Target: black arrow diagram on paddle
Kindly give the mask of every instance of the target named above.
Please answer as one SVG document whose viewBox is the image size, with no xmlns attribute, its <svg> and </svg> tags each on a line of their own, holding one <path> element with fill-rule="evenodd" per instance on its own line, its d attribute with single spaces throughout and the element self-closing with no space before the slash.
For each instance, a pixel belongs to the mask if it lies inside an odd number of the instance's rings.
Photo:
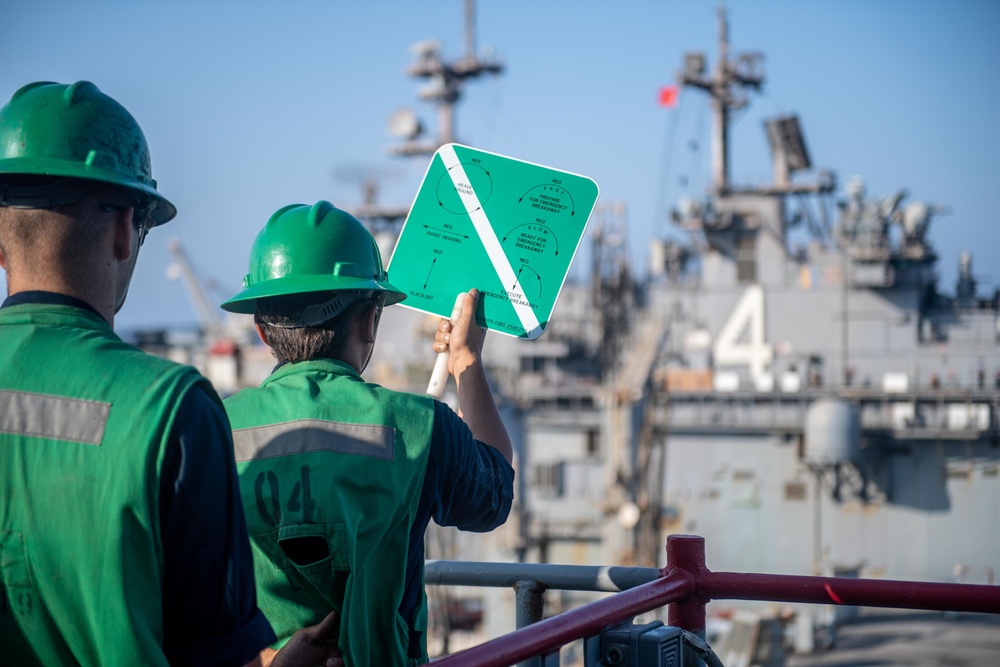
<svg viewBox="0 0 1000 667">
<path fill-rule="evenodd" d="M 427 225 L 422 225 L 426 229 L 433 230 L 439 232 L 443 234 L 457 238 L 464 238 L 468 240 L 469 236 L 460 234 L 443 229 L 434 227 Z"/>
<path fill-rule="evenodd" d="M 557 188 L 565 193 L 571 202 L 570 213 L 571 217 L 575 216 L 575 201 L 572 195 L 565 187 L 552 184 L 540 184 L 530 188 L 518 198 L 518 203 L 521 203 L 526 196 L 535 189 L 542 187 L 548 187 Z"/>
<path fill-rule="evenodd" d="M 501 239 L 501 243 L 506 242 L 513 232 L 521 227 L 532 225 L 543 228 L 548 236 L 549 234 L 555 242 L 555 255 L 558 256 L 559 252 L 559 243 L 557 235 L 552 230 L 549 226 L 538 223 L 524 223 L 517 226 L 508 231 L 506 235 Z"/>
<path fill-rule="evenodd" d="M 429 269 L 424 283 L 423 288 L 426 289 L 429 282 L 431 274 L 436 264 L 436 258 L 434 258 L 431 265 L 430 269 Z"/>
<path fill-rule="evenodd" d="M 514 284 L 511 289 L 515 289 L 517 284 L 520 283 L 520 277 L 524 269 L 527 269 L 533 273 L 536 278 L 538 282 L 538 287 L 539 289 L 537 297 L 541 297 L 542 291 L 542 281 L 540 275 L 536 271 L 526 264 L 522 264 L 519 269 L 516 277 L 517 283 Z"/>
</svg>

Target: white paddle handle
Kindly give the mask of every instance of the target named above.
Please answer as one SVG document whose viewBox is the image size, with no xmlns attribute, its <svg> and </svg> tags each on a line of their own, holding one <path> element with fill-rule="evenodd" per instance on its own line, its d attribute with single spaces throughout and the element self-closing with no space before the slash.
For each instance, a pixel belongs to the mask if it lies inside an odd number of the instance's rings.
<svg viewBox="0 0 1000 667">
<path fill-rule="evenodd" d="M 426 392 L 429 395 L 440 399 L 443 395 L 448 378 L 449 350 L 438 353 L 438 354 Z M 462 313 L 466 293 L 462 292 L 457 296 L 450 319 L 452 325 L 455 325 Z"/>
</svg>

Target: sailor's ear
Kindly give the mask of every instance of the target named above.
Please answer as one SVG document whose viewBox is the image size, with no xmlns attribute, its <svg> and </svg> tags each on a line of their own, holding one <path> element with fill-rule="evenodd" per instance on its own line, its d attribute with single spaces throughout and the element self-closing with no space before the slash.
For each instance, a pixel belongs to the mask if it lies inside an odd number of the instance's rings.
<svg viewBox="0 0 1000 667">
<path fill-rule="evenodd" d="M 373 303 L 370 307 L 365 310 L 365 314 L 361 321 L 362 325 L 362 332 L 365 342 L 373 345 L 376 339 L 378 321 L 379 307 Z"/>
<path fill-rule="evenodd" d="M 132 224 L 133 209 L 130 207 L 115 211 L 114 228 L 114 257 L 120 261 L 126 261 L 132 256 L 132 241 L 133 235 L 139 233 Z"/>
</svg>

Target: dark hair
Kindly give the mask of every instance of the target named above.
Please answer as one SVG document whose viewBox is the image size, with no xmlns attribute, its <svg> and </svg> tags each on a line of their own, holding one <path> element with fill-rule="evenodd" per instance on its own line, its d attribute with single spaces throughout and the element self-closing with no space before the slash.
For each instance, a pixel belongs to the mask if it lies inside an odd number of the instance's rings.
<svg viewBox="0 0 1000 667">
<path fill-rule="evenodd" d="M 376 304 L 376 300 L 369 298 L 356 300 L 334 317 L 318 325 L 295 328 L 281 327 L 312 304 L 324 302 L 335 295 L 331 292 L 315 292 L 267 298 L 258 300 L 254 319 L 265 331 L 272 354 L 281 363 L 293 363 L 319 358 L 341 358 L 345 343 L 351 330 L 369 307 Z"/>
</svg>

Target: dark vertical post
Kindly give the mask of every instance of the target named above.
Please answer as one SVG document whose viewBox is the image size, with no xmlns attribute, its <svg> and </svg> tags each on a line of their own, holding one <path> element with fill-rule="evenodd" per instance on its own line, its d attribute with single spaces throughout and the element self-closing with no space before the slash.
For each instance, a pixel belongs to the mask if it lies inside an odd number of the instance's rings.
<svg viewBox="0 0 1000 667">
<path fill-rule="evenodd" d="M 704 636 L 706 624 L 705 604 L 699 593 L 699 577 L 706 571 L 704 538 L 690 535 L 669 535 L 667 541 L 667 563 L 665 574 L 675 569 L 683 570 L 694 577 L 695 584 L 693 595 L 681 601 L 671 603 L 668 608 L 668 625 Z"/>
<path fill-rule="evenodd" d="M 541 621 L 543 617 L 544 605 L 544 593 L 547 588 L 538 581 L 529 579 L 516 581 L 513 587 L 516 594 L 516 615 L 515 619 L 516 629 L 521 629 L 531 624 Z M 518 667 L 540 667 L 544 664 L 542 658 L 534 658 L 518 663 Z"/>
</svg>

